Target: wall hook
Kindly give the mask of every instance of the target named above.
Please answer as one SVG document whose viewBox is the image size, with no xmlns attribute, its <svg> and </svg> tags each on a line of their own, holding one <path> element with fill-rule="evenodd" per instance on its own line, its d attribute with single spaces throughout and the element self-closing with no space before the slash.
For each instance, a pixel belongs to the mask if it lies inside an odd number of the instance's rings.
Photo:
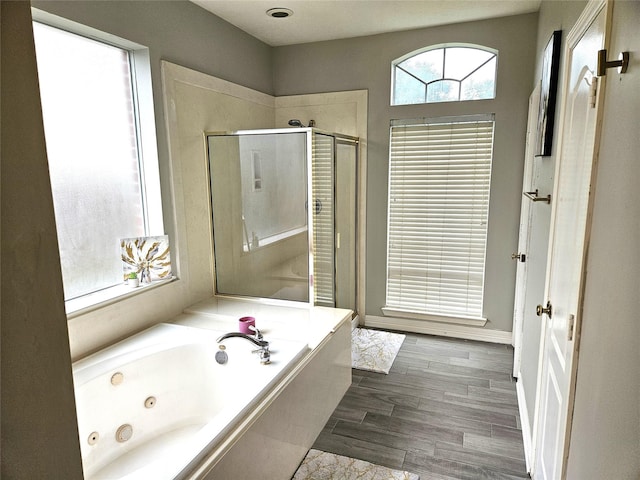
<svg viewBox="0 0 640 480">
<path fill-rule="evenodd" d="M 597 64 L 597 76 L 606 76 L 606 69 L 611 68 L 618 67 L 618 73 L 626 73 L 628 67 L 629 61 L 629 52 L 621 52 L 619 56 L 619 60 L 615 61 L 607 61 L 607 50 L 603 49 L 598 51 Z"/>
<path fill-rule="evenodd" d="M 547 203 L 550 204 L 551 202 L 551 196 L 550 194 L 545 197 L 540 197 L 538 192 L 538 188 L 534 191 L 528 192 L 523 192 L 523 195 L 528 198 L 534 202 L 538 202 L 542 201 Z"/>
</svg>

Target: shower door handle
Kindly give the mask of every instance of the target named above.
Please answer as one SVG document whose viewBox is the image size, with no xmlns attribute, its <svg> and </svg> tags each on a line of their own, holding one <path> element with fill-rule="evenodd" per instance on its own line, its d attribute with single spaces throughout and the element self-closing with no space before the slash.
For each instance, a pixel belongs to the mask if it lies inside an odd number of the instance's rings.
<svg viewBox="0 0 640 480">
<path fill-rule="evenodd" d="M 317 214 L 321 213 L 323 207 L 322 202 L 320 199 L 316 198 L 313 203 L 314 203 L 314 213 Z M 305 201 L 305 210 L 308 209 L 308 201 Z"/>
</svg>

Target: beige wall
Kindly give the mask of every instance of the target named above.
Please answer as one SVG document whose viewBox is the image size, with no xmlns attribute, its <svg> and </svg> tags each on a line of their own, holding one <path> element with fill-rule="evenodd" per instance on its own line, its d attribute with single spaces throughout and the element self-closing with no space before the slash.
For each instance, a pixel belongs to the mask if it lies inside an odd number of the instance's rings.
<svg viewBox="0 0 640 480">
<path fill-rule="evenodd" d="M 8 479 L 64 478 L 69 480 L 82 478 L 68 339 L 52 200 L 47 164 L 29 6 L 27 2 L 3 2 L 1 6 L 1 140 L 1 286 L 2 308 L 1 341 L 1 422 L 2 426 L 1 477 Z"/>
</svg>

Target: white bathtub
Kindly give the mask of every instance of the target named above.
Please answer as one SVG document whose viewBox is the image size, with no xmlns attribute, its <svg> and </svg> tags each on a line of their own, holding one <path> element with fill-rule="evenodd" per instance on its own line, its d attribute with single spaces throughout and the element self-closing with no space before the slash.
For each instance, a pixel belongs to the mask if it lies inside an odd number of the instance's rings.
<svg viewBox="0 0 640 480">
<path fill-rule="evenodd" d="M 221 366 L 214 358 L 219 346 L 215 341 L 223 332 L 172 324 L 160 324 L 75 363 L 73 367 L 79 434 L 84 474 L 86 480 L 109 479 L 163 479 L 186 478 L 193 467 L 209 454 L 259 401 L 296 363 L 308 350 L 307 344 L 301 341 L 270 339 L 271 365 L 261 365 L 258 356 L 251 352 L 256 348 L 245 339 L 233 338 L 224 341 L 229 362 Z"/>
</svg>

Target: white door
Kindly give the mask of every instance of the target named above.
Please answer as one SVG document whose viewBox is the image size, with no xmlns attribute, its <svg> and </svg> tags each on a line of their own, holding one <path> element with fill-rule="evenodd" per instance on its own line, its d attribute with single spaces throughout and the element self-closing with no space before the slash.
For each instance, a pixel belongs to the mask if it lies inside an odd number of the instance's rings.
<svg viewBox="0 0 640 480">
<path fill-rule="evenodd" d="M 541 312 L 541 321 L 545 322 L 543 343 L 541 347 L 541 362 L 534 436 L 535 458 L 532 473 L 534 479 L 559 480 L 565 477 L 565 458 L 568 451 L 581 311 L 585 260 L 589 234 L 591 195 L 595 180 L 593 176 L 598 134 L 598 114 L 601 101 L 596 95 L 599 79 L 595 77 L 597 52 L 604 47 L 607 8 L 604 2 L 590 2 L 568 36 L 565 52 L 564 91 L 561 119 L 560 154 L 557 161 L 553 202 L 550 246 L 544 304 L 538 308 L 550 307 L 550 311 Z"/>
<path fill-rule="evenodd" d="M 513 376 L 517 378 L 519 377 L 523 338 L 522 336 L 525 311 L 524 312 L 527 287 L 527 259 L 530 241 L 530 229 L 532 217 L 531 200 L 523 195 L 522 200 L 519 232 L 518 251 L 512 254 L 512 259 L 517 261 L 514 305 L 513 336 L 514 355 Z M 523 192 L 531 191 L 533 183 L 535 131 L 537 123 L 537 115 L 539 106 L 540 86 L 539 83 L 530 96 L 529 103 L 525 158 L 523 181 Z"/>
</svg>

